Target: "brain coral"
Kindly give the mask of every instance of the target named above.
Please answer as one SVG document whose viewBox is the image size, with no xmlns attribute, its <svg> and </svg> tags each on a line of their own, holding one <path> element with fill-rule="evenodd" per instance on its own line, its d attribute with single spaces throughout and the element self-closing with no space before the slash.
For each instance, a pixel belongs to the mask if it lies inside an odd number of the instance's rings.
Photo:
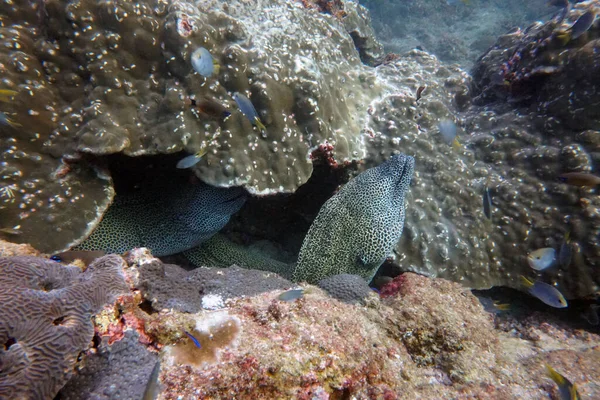
<svg viewBox="0 0 600 400">
<path fill-rule="evenodd" d="M 359 275 L 370 281 L 379 267 L 383 263 L 402 234 L 405 214 L 405 196 L 409 188 L 414 168 L 414 158 L 399 153 L 384 163 L 362 173 L 350 181 L 336 194 L 325 203 L 310 228 L 302 245 L 296 267 L 293 273 L 293 280 L 315 283 L 324 278 L 342 273 L 350 273 Z"/>
<path fill-rule="evenodd" d="M 78 355 L 89 347 L 94 333 L 91 317 L 106 304 L 112 302 L 116 296 L 128 291 L 123 274 L 124 261 L 120 256 L 108 255 L 97 260 L 84 272 L 73 266 L 65 266 L 50 260 L 34 257 L 10 257 L 0 258 L 0 305 L 0 341 L 3 345 L 0 349 L 0 398 L 52 399 L 72 374 Z"/>
</svg>

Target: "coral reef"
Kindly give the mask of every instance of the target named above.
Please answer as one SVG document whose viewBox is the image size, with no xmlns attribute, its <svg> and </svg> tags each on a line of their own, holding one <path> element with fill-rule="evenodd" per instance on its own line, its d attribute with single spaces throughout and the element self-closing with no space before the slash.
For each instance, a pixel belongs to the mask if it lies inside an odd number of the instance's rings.
<svg viewBox="0 0 600 400">
<path fill-rule="evenodd" d="M 147 317 L 146 331 L 166 345 L 160 379 L 162 387 L 161 398 L 169 399 L 195 397 L 212 398 L 298 398 L 302 399 L 347 397 L 364 398 L 451 398 L 463 396 L 489 398 L 541 398 L 556 390 L 543 371 L 544 362 L 550 363 L 576 382 L 582 396 L 598 396 L 596 384 L 600 372 L 592 361 L 597 358 L 600 336 L 567 328 L 555 319 L 549 324 L 540 319 L 524 321 L 518 331 L 511 329 L 519 324 L 510 318 L 496 331 L 492 315 L 485 312 L 476 297 L 456 283 L 406 273 L 390 284 L 387 297 L 379 301 L 375 295 L 365 306 L 349 305 L 330 298 L 317 289 L 307 290 L 302 298 L 294 302 L 279 302 L 275 291 L 244 298 L 229 298 L 222 310 L 183 314 L 173 310 L 164 310 Z M 579 371 L 565 367 L 564 362 L 577 353 Z M 139 255 L 129 260 L 141 265 L 159 261 Z M 183 334 L 182 328 L 191 333 L 202 345 L 198 348 Z M 520 330 L 531 332 L 531 336 L 523 335 Z M 541 331 L 547 332 L 542 338 L 536 334 Z"/>
<path fill-rule="evenodd" d="M 109 255 L 97 260 L 84 273 L 76 266 L 67 266 L 42 258 L 22 256 L 0 258 L 0 304 L 0 343 L 4 344 L 0 351 L 0 398 L 52 398 L 73 374 L 73 368 L 80 353 L 89 347 L 94 333 L 94 327 L 90 317 L 128 290 L 123 273 L 125 264 L 122 258 L 114 255 Z"/>
<path fill-rule="evenodd" d="M 558 390 L 545 374 L 543 364 L 548 363 L 576 383 L 583 398 L 598 398 L 600 335 L 567 327 L 558 314 L 535 311 L 520 317 L 516 314 L 488 315 L 473 294 L 456 283 L 405 273 L 384 287 L 385 297 L 372 296 L 364 305 L 346 304 L 331 298 L 319 289 L 307 286 L 303 297 L 293 302 L 278 301 L 279 290 L 250 295 L 234 293 L 215 311 L 197 306 L 192 313 L 180 311 L 186 307 L 156 310 L 141 301 L 148 282 L 165 285 L 165 276 L 176 277 L 181 288 L 169 287 L 177 296 L 191 299 L 198 290 L 196 285 L 186 286 L 186 272 L 163 264 L 145 249 L 137 249 L 125 255 L 128 266 L 123 271 L 122 258 L 113 255 L 102 258 L 85 272 L 43 259 L 28 257 L 6 258 L 2 260 L 28 260 L 30 269 L 38 272 L 37 279 L 44 277 L 37 268 L 43 265 L 47 275 L 59 271 L 77 281 L 80 288 L 88 284 L 87 295 L 119 296 L 116 303 L 85 319 L 90 328 L 89 337 L 80 351 L 85 351 L 91 343 L 93 320 L 97 336 L 96 345 L 85 352 L 71 379 L 60 392 L 60 398 L 94 398 L 140 397 L 148 387 L 159 392 L 159 399 L 194 398 L 387 398 L 542 398 Z M 218 271 L 215 276 L 231 274 L 232 279 L 224 278 L 219 285 L 226 287 L 260 280 L 246 273 L 258 272 L 234 268 Z M 125 272 L 130 291 L 120 289 L 116 292 L 100 288 L 107 280 L 98 272 L 112 271 L 111 279 Z M 2 270 L 2 282 L 25 282 L 18 269 Z M 8 350 L 0 352 L 2 362 L 21 343 L 1 338 Z M 71 351 L 68 345 L 43 354 L 62 357 Z M 69 367 L 46 366 L 42 371 L 73 371 L 74 360 Z M 69 285 L 60 291 L 64 293 L 78 285 Z M 76 306 L 91 305 L 84 298 Z M 0 327 L 9 326 L 3 315 Z M 35 398 L 53 398 L 53 393 Z M 0 379 L 7 379 L 3 368 Z M 84 278 L 91 271 L 95 276 Z M 56 382 L 56 391 L 63 384 Z"/>
<path fill-rule="evenodd" d="M 395 250 L 397 263 L 401 269 L 453 280 L 473 288 L 486 288 L 503 285 L 520 288 L 519 275 L 533 274 L 525 259 L 530 251 L 543 247 L 559 247 L 568 231 L 572 232 L 574 251 L 573 261 L 568 268 L 558 267 L 538 275 L 544 281 L 556 284 L 559 290 L 569 298 L 586 296 L 595 292 L 600 281 L 600 271 L 597 267 L 600 245 L 595 239 L 600 231 L 599 198 L 589 189 L 578 189 L 557 181 L 567 164 L 574 170 L 593 171 L 594 132 L 572 132 L 558 127 L 551 136 L 536 124 L 536 117 L 520 110 L 470 106 L 467 93 L 470 80 L 463 72 L 451 66 L 443 66 L 434 58 L 422 52 L 413 51 L 378 67 L 380 77 L 392 86 L 413 84 L 414 90 L 421 84 L 428 86 L 418 104 L 414 102 L 414 92 L 388 92 L 375 107 L 369 126 L 373 135 L 369 140 L 367 166 L 376 165 L 398 151 L 413 155 L 417 161 L 412 185 L 408 198 L 404 233 Z M 440 120 L 449 118 L 456 122 L 461 149 L 454 149 L 443 142 L 437 126 Z M 483 211 L 483 196 L 487 186 L 493 203 L 491 221 L 485 217 Z M 414 65 L 428 65 L 426 74 L 413 75 L 422 68 Z"/>
<path fill-rule="evenodd" d="M 293 280 L 315 283 L 326 277 L 343 273 L 357 274 L 370 281 L 401 236 L 405 217 L 405 198 L 413 175 L 414 158 L 399 153 L 386 162 L 362 173 L 350 181 L 336 194 L 324 204 L 305 237 L 293 275 Z"/>
<path fill-rule="evenodd" d="M 210 148 L 204 160 L 196 166 L 197 175 L 209 184 L 220 186 L 244 185 L 252 192 L 292 191 L 307 180 L 312 170 L 308 156 L 311 149 L 326 141 L 336 144 L 336 156 L 339 160 L 360 158 L 364 148 L 357 136 L 360 131 L 361 118 L 356 118 L 364 104 L 361 92 L 369 90 L 370 80 L 353 70 L 360 65 L 359 55 L 343 24 L 331 15 L 307 11 L 299 3 L 290 7 L 285 0 L 262 0 L 251 7 L 244 1 L 217 3 L 210 1 L 165 3 L 148 0 L 135 3 L 121 1 L 112 4 L 83 1 L 31 3 L 27 8 L 19 2 L 1 13 L 7 30 L 17 30 L 27 38 L 28 47 L 3 46 L 6 59 L 15 58 L 14 74 L 5 79 L 9 89 L 26 90 L 28 74 L 40 82 L 39 91 L 57 103 L 46 133 L 48 150 L 54 154 L 81 152 L 99 155 L 121 152 L 130 155 L 169 153 L 185 150 L 193 152 L 204 146 Z M 185 106 L 190 96 L 217 100 L 235 112 L 224 121 L 208 120 Z M 202 45 L 223 65 L 218 76 L 205 78 L 195 73 L 189 60 L 190 54 Z M 261 135 L 240 112 L 229 95 L 235 91 L 248 94 L 267 128 Z M 15 112 L 24 116 L 26 104 L 15 102 Z M 269 13 L 255 13 L 256 8 L 269 9 Z M 36 96 L 31 106 L 42 106 Z M 34 22 L 41 27 L 29 31 Z M 38 119 L 45 121 L 48 111 Z M 361 31 L 361 38 L 370 35 Z M 17 56 L 26 59 L 20 63 Z"/>
<path fill-rule="evenodd" d="M 574 6 L 562 19 L 558 17 L 544 23 L 536 23 L 524 30 L 516 29 L 509 33 L 500 37 L 496 42 L 477 62 L 473 69 L 473 87 L 478 103 L 485 104 L 495 101 L 508 101 L 526 107 L 538 114 L 545 130 L 552 132 L 560 123 L 573 130 L 600 129 L 600 112 L 597 107 L 589 107 L 598 101 L 599 84 L 596 78 L 600 70 L 600 58 L 598 54 L 600 31 L 600 23 L 596 22 L 578 38 L 570 39 L 568 30 L 580 16 L 589 10 L 597 10 L 598 6 L 597 2 L 586 2 Z"/>
<path fill-rule="evenodd" d="M 82 366 L 78 366 L 77 373 L 59 392 L 60 399 L 67 400 L 89 399 L 106 400 L 118 398 L 129 399 L 138 399 L 142 397 L 153 369 L 158 360 L 157 354 L 149 351 L 147 347 L 140 343 L 138 334 L 132 330 L 126 330 L 123 338 L 110 345 L 108 337 L 104 336 L 101 342 L 97 347 L 97 353 L 86 356 Z"/>
<path fill-rule="evenodd" d="M 345 274 L 339 274 L 323 279 L 318 282 L 318 286 L 326 292 L 332 297 L 345 303 L 354 304 L 364 302 L 366 298 L 370 296 L 373 292 L 365 280 L 361 277 L 357 275 Z"/>
<path fill-rule="evenodd" d="M 82 78 L 77 73 L 72 59 L 56 51 L 55 43 L 41 39 L 42 35 L 45 2 L 33 1 L 20 1 L 4 5 L 0 11 L 0 68 L 2 72 L 2 82 L 0 90 L 12 90 L 17 92 L 13 99 L 0 104 L 0 110 L 21 126 L 0 125 L 0 216 L 3 228 L 11 228 L 9 233 L 0 233 L 0 238 L 30 243 L 43 251 L 57 251 L 64 250 L 81 238 L 87 235 L 111 202 L 114 194 L 110 178 L 99 166 L 76 164 L 77 157 L 61 157 L 63 150 L 49 147 L 49 141 L 60 127 L 59 120 L 75 120 L 78 116 L 70 106 L 71 101 L 84 92 Z M 55 85 L 56 77 L 60 77 L 60 85 Z"/>
<path fill-rule="evenodd" d="M 123 253 L 136 247 L 147 247 L 157 256 L 169 255 L 181 252 L 196 246 L 207 240 L 221 229 L 229 220 L 230 216 L 242 207 L 247 196 L 242 188 L 218 188 L 199 182 L 191 184 L 183 185 L 178 183 L 143 189 L 132 193 L 117 196 L 115 202 L 108 210 L 99 224 L 90 236 L 76 247 L 83 250 L 102 250 L 108 252 Z"/>
</svg>

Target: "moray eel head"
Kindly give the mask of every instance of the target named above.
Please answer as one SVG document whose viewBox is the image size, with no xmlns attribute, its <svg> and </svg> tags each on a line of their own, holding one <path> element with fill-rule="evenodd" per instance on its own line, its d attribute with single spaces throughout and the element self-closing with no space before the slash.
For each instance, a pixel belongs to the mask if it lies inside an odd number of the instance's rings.
<svg viewBox="0 0 600 400">
<path fill-rule="evenodd" d="M 367 170 L 348 182 L 342 189 L 325 203 L 311 226 L 300 251 L 298 262 L 293 274 L 293 280 L 315 283 L 324 278 L 342 273 L 357 274 L 368 280 L 372 279 L 380 265 L 384 262 L 401 236 L 405 217 L 405 197 L 410 185 L 414 170 L 414 158 L 403 154 L 398 154 L 376 167 Z"/>
</svg>

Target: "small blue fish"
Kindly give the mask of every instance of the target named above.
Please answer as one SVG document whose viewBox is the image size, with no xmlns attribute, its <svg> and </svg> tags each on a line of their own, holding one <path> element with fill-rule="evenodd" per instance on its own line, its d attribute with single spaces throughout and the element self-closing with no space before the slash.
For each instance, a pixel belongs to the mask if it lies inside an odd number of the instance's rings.
<svg viewBox="0 0 600 400">
<path fill-rule="evenodd" d="M 188 332 L 184 330 L 184 332 L 194 344 L 197 348 L 202 348 L 202 347 L 200 343 L 193 335 Z"/>
<path fill-rule="evenodd" d="M 527 260 L 531 268 L 538 271 L 544 270 L 550 267 L 555 263 L 556 259 L 556 251 L 552 248 L 542 248 L 532 252 L 527 256 Z"/>
<path fill-rule="evenodd" d="M 219 74 L 218 73 L 220 67 L 219 63 L 215 60 L 208 50 L 203 47 L 200 47 L 194 51 L 191 55 L 191 62 L 192 66 L 196 72 L 203 76 L 207 78 L 213 75 L 213 73 Z"/>
<path fill-rule="evenodd" d="M 561 400 L 578 400 L 581 398 L 577 390 L 576 384 L 571 383 L 568 379 L 556 371 L 550 366 L 546 364 L 547 373 L 552 380 L 556 383 L 558 387 Z"/>
<path fill-rule="evenodd" d="M 568 267 L 571 263 L 572 259 L 572 248 L 570 240 L 570 234 L 568 231 L 565 235 L 559 251 L 559 257 L 558 255 L 560 265 L 564 268 Z"/>
<path fill-rule="evenodd" d="M 532 281 L 521 275 L 521 278 L 529 293 L 551 307 L 560 308 L 565 308 L 569 305 L 566 300 L 562 294 L 553 286 L 540 281 Z"/>
<path fill-rule="evenodd" d="M 5 114 L 6 113 L 0 112 L 0 124 L 9 126 L 13 128 L 21 127 L 22 125 L 14 121 Z"/>
<path fill-rule="evenodd" d="M 499 314 L 506 311 L 510 311 L 511 305 L 507 303 L 503 303 L 494 300 L 490 298 L 481 296 L 477 296 L 485 311 L 489 313 L 495 314 Z"/>
<path fill-rule="evenodd" d="M 176 168 L 180 169 L 184 169 L 189 168 L 197 164 L 201 159 L 207 152 L 208 151 L 206 147 L 205 147 L 201 149 L 196 153 L 188 156 L 187 156 L 182 159 L 176 164 Z"/>
<path fill-rule="evenodd" d="M 280 294 L 278 297 L 279 300 L 289 302 L 294 301 L 302 297 L 304 293 L 304 289 L 292 289 L 294 290 L 289 290 Z"/>
<path fill-rule="evenodd" d="M 492 203 L 491 196 L 489 192 L 489 188 L 486 186 L 484 190 L 483 201 L 483 207 L 484 215 L 485 215 L 487 219 L 491 219 L 492 213 Z"/>
<path fill-rule="evenodd" d="M 457 136 L 457 126 L 453 121 L 449 120 L 443 120 L 438 124 L 438 128 L 442 136 L 444 141 L 449 145 L 456 149 L 460 148 L 460 143 Z"/>
<path fill-rule="evenodd" d="M 596 16 L 594 12 L 590 8 L 587 12 L 580 16 L 570 29 L 570 34 L 571 40 L 576 39 L 586 32 L 592 25 L 594 21 Z"/>
<path fill-rule="evenodd" d="M 256 110 L 251 102 L 247 97 L 242 94 L 235 92 L 232 97 L 236 102 L 242 113 L 247 117 L 250 122 L 258 127 L 262 131 L 266 130 L 266 128 L 260 119 Z"/>
</svg>

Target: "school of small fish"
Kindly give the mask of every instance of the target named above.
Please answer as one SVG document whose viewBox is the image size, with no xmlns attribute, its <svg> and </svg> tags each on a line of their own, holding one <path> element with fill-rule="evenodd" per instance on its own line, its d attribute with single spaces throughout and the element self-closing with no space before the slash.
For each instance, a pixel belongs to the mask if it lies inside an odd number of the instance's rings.
<svg viewBox="0 0 600 400">
<path fill-rule="evenodd" d="M 206 48 L 201 47 L 192 52 L 190 59 L 194 71 L 205 78 L 209 78 L 219 73 L 220 67 L 219 63 Z M 189 99 L 190 106 L 206 117 L 225 120 L 231 115 L 230 111 L 218 101 L 209 98 Z M 252 124 L 258 128 L 260 132 L 265 133 L 266 129 L 250 99 L 243 94 L 235 92 L 232 97 L 241 112 Z M 185 157 L 177 163 L 176 168 L 183 169 L 191 168 L 200 162 L 202 158 L 208 151 L 208 147 L 203 147 L 194 154 Z"/>
</svg>

